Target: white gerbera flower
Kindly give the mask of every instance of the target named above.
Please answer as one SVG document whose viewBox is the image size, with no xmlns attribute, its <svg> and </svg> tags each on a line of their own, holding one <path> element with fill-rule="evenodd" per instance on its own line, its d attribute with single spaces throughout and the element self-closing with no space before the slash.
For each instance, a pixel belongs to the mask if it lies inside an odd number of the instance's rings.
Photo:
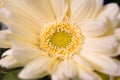
<svg viewBox="0 0 120 80">
<path fill-rule="evenodd" d="M 3 54 L 4 58 L 0 60 L 0 64 L 2 67 L 11 68 L 22 66 L 25 68 L 20 72 L 19 77 L 22 79 L 35 79 L 43 77 L 47 75 L 51 75 L 52 80 L 67 80 L 71 79 L 84 80 L 102 80 L 94 71 L 98 71 L 107 74 L 111 76 L 120 76 L 120 62 L 112 57 L 118 56 L 120 53 L 120 46 L 119 42 L 120 38 L 120 30 L 117 26 L 119 18 L 119 8 L 117 4 L 113 3 L 103 6 L 103 0 L 6 0 L 0 5 L 6 5 L 0 9 L 0 20 L 10 26 L 9 30 L 5 30 L 0 32 L 0 47 L 5 48 L 12 48 Z"/>
</svg>

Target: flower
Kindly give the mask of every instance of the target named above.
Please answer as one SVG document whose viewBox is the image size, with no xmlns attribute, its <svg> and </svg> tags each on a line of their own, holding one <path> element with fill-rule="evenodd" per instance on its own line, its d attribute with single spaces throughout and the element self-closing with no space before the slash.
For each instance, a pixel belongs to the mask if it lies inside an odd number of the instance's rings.
<svg viewBox="0 0 120 80">
<path fill-rule="evenodd" d="M 0 32 L 0 47 L 5 48 L 11 48 L 3 54 L 3 58 L 0 61 L 0 66 L 7 68 L 13 68 L 17 67 L 24 66 L 24 69 L 20 72 L 19 77 L 22 79 L 35 79 L 43 77 L 47 75 L 51 75 L 52 80 L 67 80 L 71 79 L 92 80 L 101 80 L 101 77 L 94 72 L 97 71 L 107 74 L 111 76 L 120 76 L 120 61 L 113 58 L 120 55 L 120 30 L 118 27 L 119 19 L 119 8 L 117 4 L 113 3 L 103 6 L 103 0 L 35 0 L 37 1 L 31 0 L 3 0 L 1 5 L 0 14 L 0 20 L 9 26 L 9 30 L 4 30 Z"/>
</svg>

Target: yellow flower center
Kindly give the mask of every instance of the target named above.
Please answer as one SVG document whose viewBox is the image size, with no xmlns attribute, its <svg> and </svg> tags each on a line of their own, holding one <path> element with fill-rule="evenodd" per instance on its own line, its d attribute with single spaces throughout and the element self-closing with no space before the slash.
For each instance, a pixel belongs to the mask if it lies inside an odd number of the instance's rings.
<svg viewBox="0 0 120 80">
<path fill-rule="evenodd" d="M 68 46 L 72 39 L 72 36 L 70 34 L 63 32 L 55 32 L 51 38 L 51 43 L 56 46 L 60 48 Z"/>
<path fill-rule="evenodd" d="M 81 33 L 79 32 L 81 31 L 76 30 L 74 26 L 69 24 L 70 23 L 60 22 L 62 23 L 57 23 L 47 26 L 47 27 L 44 31 L 40 39 L 40 44 L 41 42 L 40 46 L 42 49 L 48 52 L 50 56 L 65 57 L 72 56 L 72 55 L 77 53 L 79 52 L 81 47 L 83 43 L 83 37 Z"/>
</svg>

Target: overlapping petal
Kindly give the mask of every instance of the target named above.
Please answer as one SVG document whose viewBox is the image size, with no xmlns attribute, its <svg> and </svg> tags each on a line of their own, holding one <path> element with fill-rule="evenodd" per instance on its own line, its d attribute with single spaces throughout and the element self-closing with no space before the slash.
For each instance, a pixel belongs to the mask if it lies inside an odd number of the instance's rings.
<svg viewBox="0 0 120 80">
<path fill-rule="evenodd" d="M 26 67 L 25 65 L 25 67 L 21 72 L 19 75 L 20 78 L 25 79 L 34 79 L 38 78 L 36 79 L 41 78 L 47 75 L 48 75 L 47 69 L 47 65 L 50 59 L 50 57 L 44 56 L 42 57 L 40 57 L 35 59 L 29 63 L 28 63 Z"/>
<path fill-rule="evenodd" d="M 81 23 L 82 22 L 90 17 L 92 12 L 93 12 L 95 4 L 94 6 L 94 0 L 84 0 L 78 1 L 80 0 L 76 0 L 72 2 L 74 3 L 71 4 L 71 17 L 70 17 L 72 22 L 79 23 Z"/>
<path fill-rule="evenodd" d="M 118 70 L 119 68 L 119 64 L 118 64 L 114 61 L 113 60 L 113 59 L 107 56 L 103 55 L 93 55 L 89 54 L 85 55 L 87 54 L 82 54 L 82 55 L 88 62 L 92 64 L 95 69 L 99 71 L 107 74 L 113 76 L 115 76 L 115 74 Z"/>
<path fill-rule="evenodd" d="M 13 51 L 11 50 L 9 50 L 7 51 L 4 53 L 3 52 L 4 56 L 3 54 L 4 57 L 0 60 L 0 66 L 8 69 L 19 67 L 24 66 L 18 62 L 14 57 L 12 54 L 13 54 Z"/>
<path fill-rule="evenodd" d="M 93 54 L 100 55 L 101 54 L 109 56 L 117 56 L 115 55 L 119 53 L 117 53 L 117 48 L 119 45 L 118 41 L 117 40 L 114 36 L 107 36 L 107 37 L 93 38 L 86 38 L 84 42 L 83 49 L 81 50 L 81 54 Z"/>
<path fill-rule="evenodd" d="M 3 30 L 1 31 L 0 32 L 0 47 L 3 48 L 11 48 L 11 43 L 9 35 L 10 36 L 11 35 L 11 31 L 9 30 Z"/>
</svg>

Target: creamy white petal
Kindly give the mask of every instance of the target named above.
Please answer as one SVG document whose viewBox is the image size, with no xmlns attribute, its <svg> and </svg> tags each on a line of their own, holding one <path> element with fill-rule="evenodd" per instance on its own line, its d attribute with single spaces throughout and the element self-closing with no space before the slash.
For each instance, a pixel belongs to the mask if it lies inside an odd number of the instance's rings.
<svg viewBox="0 0 120 80">
<path fill-rule="evenodd" d="M 94 7 L 94 0 L 84 0 L 78 1 L 80 0 L 74 0 L 73 3 L 72 5 L 71 3 L 71 20 L 70 18 L 71 21 L 76 23 L 80 23 L 80 22 L 85 20 L 89 18 L 87 17 L 90 17 L 93 11 Z"/>
<path fill-rule="evenodd" d="M 86 61 L 79 55 L 75 55 L 73 58 L 73 59 L 76 63 L 78 65 L 85 68 L 92 70 L 94 70 L 92 66 L 90 65 L 92 64 L 90 64 Z"/>
<path fill-rule="evenodd" d="M 83 56 L 78 55 L 80 56 L 77 55 L 73 57 L 75 58 L 74 59 L 77 64 L 78 68 L 78 75 L 80 80 L 101 80 L 101 79 L 97 74 L 93 72 L 94 70 L 94 69 L 91 64 L 84 60 L 85 59 L 81 57 Z"/>
<path fill-rule="evenodd" d="M 84 26 L 81 26 L 81 30 L 83 35 L 87 37 L 96 37 L 104 35 L 107 31 L 106 22 L 105 22 L 101 20 L 90 20 L 86 22 L 85 22 Z"/>
<path fill-rule="evenodd" d="M 18 4 L 20 8 L 24 10 L 38 21 L 42 24 L 50 22 L 54 22 L 55 20 L 55 15 L 53 11 L 52 7 L 49 0 L 36 0 L 38 1 L 30 0 L 18 0 L 16 1 L 17 0 L 12 1 L 14 0 L 10 0 L 11 3 L 15 5 L 16 4 L 16 7 Z M 16 2 L 15 4 L 14 1 L 15 1 Z"/>
<path fill-rule="evenodd" d="M 90 65 L 94 65 L 93 66 L 96 70 L 104 73 L 110 75 L 114 76 L 117 71 L 119 68 L 118 64 L 112 59 L 110 57 L 103 55 L 97 55 L 85 54 L 81 54 L 85 59 L 86 60 L 90 63 L 92 64 Z"/>
<path fill-rule="evenodd" d="M 117 48 L 119 45 L 119 44 L 115 37 L 113 36 L 105 36 L 107 37 L 93 38 L 86 38 L 84 41 L 83 49 L 81 50 L 81 54 L 95 54 L 99 55 L 103 54 L 109 56 L 116 56 L 117 52 Z"/>
<path fill-rule="evenodd" d="M 52 78 L 53 80 L 57 79 L 59 80 L 63 80 L 66 79 L 64 80 L 74 79 L 75 76 L 76 78 L 77 73 L 77 69 L 76 65 L 74 61 L 70 59 L 67 59 L 63 61 L 62 60 L 58 67 L 55 73 L 53 73 Z"/>
<path fill-rule="evenodd" d="M 96 11 L 99 11 L 103 6 L 104 0 L 95 0 L 96 5 L 95 9 L 96 7 Z"/>
<path fill-rule="evenodd" d="M 11 36 L 11 31 L 9 30 L 4 30 L 0 31 L 0 47 L 3 48 L 10 48 L 11 46 L 11 42 L 9 38 L 10 34 Z"/>
<path fill-rule="evenodd" d="M 67 6 L 65 2 L 65 0 L 50 0 L 50 1 L 52 5 L 53 10 L 57 19 L 57 20 L 61 22 L 65 16 L 66 10 L 67 10 Z"/>
<path fill-rule="evenodd" d="M 31 79 L 36 79 L 41 78 L 47 75 L 48 75 L 47 68 L 47 63 L 48 63 L 50 59 L 51 58 L 46 56 L 42 56 L 40 57 L 36 59 L 35 59 L 26 65 L 24 69 L 20 72 L 19 77 L 19 78 L 24 79 L 28 79 L 26 80 Z"/>
<path fill-rule="evenodd" d="M 114 31 L 114 34 L 117 39 L 120 40 L 120 29 L 118 28 L 117 27 Z"/>
<path fill-rule="evenodd" d="M 10 49 L 6 51 L 2 54 L 2 57 L 9 56 L 7 55 L 12 55 L 13 54 L 13 50 L 11 49 Z"/>
<path fill-rule="evenodd" d="M 116 59 L 113 60 L 118 64 L 118 67 L 119 65 L 118 69 L 114 75 L 119 77 L 120 75 L 120 61 Z"/>
<path fill-rule="evenodd" d="M 14 37 L 18 39 L 18 38 L 24 41 L 35 44 L 38 44 L 37 40 L 40 32 L 41 31 L 40 28 L 41 27 L 38 22 L 33 19 L 35 18 L 33 18 L 22 10 L 16 7 L 16 9 L 13 9 L 9 11 L 8 9 L 5 8 L 3 9 L 8 10 L 8 12 L 11 12 L 11 15 L 7 16 L 2 16 L 1 14 L 3 13 L 0 12 L 0 17 L 3 22 L 10 26 L 11 29 L 14 34 Z M 5 11 L 4 13 L 6 13 Z"/>
<path fill-rule="evenodd" d="M 13 48 L 12 48 L 14 52 L 13 56 L 20 62 L 24 64 L 25 64 L 32 60 L 33 59 L 34 59 L 42 55 L 45 55 L 45 52 L 41 51 L 37 45 L 28 44 L 28 43 L 20 41 L 13 41 Z"/>
<path fill-rule="evenodd" d="M 118 22 L 117 27 L 120 27 L 120 12 L 119 10 L 118 18 Z"/>
<path fill-rule="evenodd" d="M 94 5 L 95 3 L 94 9 L 95 7 L 93 14 L 91 15 L 93 16 L 89 18 L 96 18 L 96 17 L 99 13 L 99 12 L 103 7 L 104 0 L 95 0 L 95 1 Z"/>
<path fill-rule="evenodd" d="M 115 27 L 116 26 L 118 22 L 118 17 L 117 19 L 119 11 L 119 6 L 118 5 L 114 3 L 109 3 L 111 4 L 106 5 L 103 10 L 102 12 L 101 10 L 101 12 L 98 16 L 97 18 L 100 18 L 98 19 L 103 18 L 107 16 L 110 20 L 111 21 L 113 26 Z"/>
<path fill-rule="evenodd" d="M 18 67 L 23 66 L 11 55 L 13 54 L 12 50 L 9 50 L 3 53 L 5 55 L 7 55 L 1 59 L 0 62 L 0 66 L 6 68 L 8 68 L 9 69 Z M 6 53 L 7 53 L 8 54 L 6 54 Z"/>
<path fill-rule="evenodd" d="M 101 76 L 98 76 L 95 72 L 91 71 L 90 71 L 86 69 L 79 68 L 78 71 L 78 73 L 80 80 L 101 80 L 103 79 L 99 77 Z"/>
</svg>

